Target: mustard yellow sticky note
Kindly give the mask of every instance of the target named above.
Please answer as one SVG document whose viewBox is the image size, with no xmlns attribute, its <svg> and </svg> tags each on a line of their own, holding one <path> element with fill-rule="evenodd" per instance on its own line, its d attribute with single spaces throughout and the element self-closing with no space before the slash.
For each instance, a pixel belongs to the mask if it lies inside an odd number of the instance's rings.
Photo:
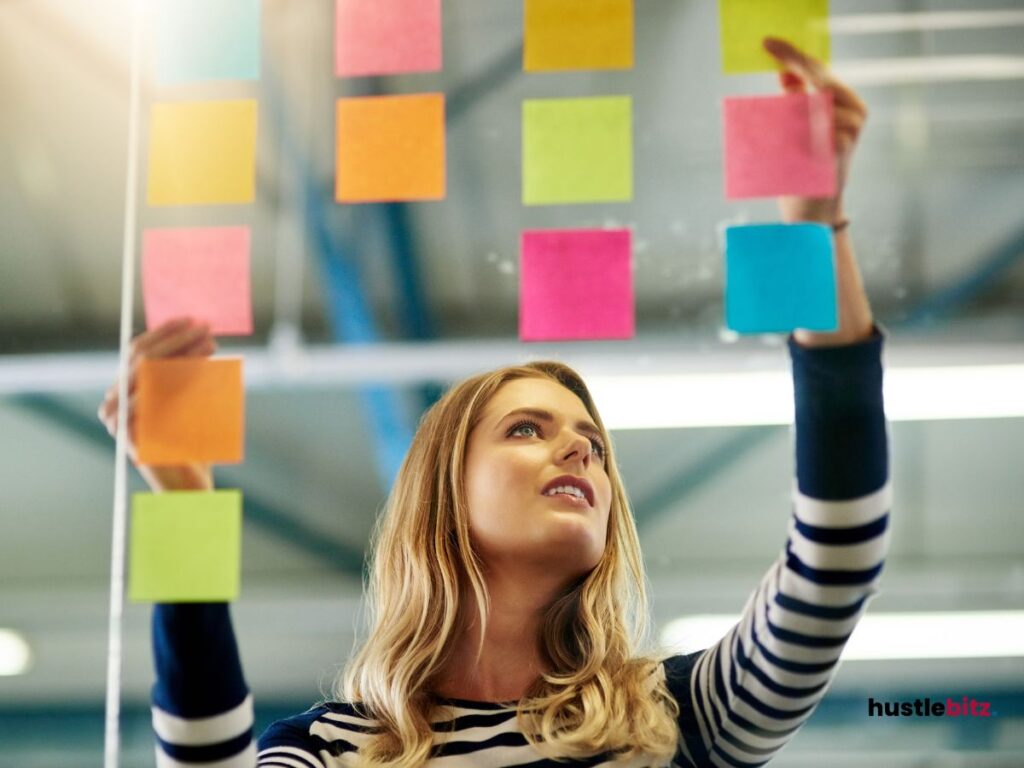
<svg viewBox="0 0 1024 768">
<path fill-rule="evenodd" d="M 149 130 L 148 203 L 153 206 L 248 203 L 254 200 L 257 116 L 257 101 L 250 99 L 243 100 L 169 103 L 155 104 L 152 109 Z"/>
<path fill-rule="evenodd" d="M 236 490 L 184 491 L 133 494 L 129 560 L 129 599 L 135 602 L 175 603 L 184 602 L 227 602 L 236 599 L 239 593 L 241 562 L 242 493 Z"/>
<path fill-rule="evenodd" d="M 719 0 L 721 42 L 723 71 L 730 74 L 778 70 L 776 60 L 763 50 L 762 39 L 768 36 L 784 39 L 809 55 L 826 63 L 830 60 L 830 37 L 828 28 L 829 0 Z"/>
<path fill-rule="evenodd" d="M 634 66 L 634 0 L 526 0 L 524 11 L 524 71 L 629 69 Z"/>
<path fill-rule="evenodd" d="M 142 360 L 137 371 L 136 444 L 139 464 L 161 466 L 194 463 L 228 464 L 242 462 L 244 449 L 244 395 L 241 358 L 213 359 L 190 357 Z"/>
</svg>

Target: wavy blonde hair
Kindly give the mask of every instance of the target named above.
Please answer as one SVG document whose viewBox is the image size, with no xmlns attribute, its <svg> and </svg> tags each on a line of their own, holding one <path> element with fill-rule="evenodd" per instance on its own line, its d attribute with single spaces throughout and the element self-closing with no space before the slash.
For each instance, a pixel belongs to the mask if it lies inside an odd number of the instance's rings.
<svg viewBox="0 0 1024 768">
<path fill-rule="evenodd" d="M 623 760 L 643 755 L 661 765 L 670 762 L 678 744 L 678 707 L 658 666 L 670 653 L 661 648 L 638 652 L 649 641 L 650 615 L 644 566 L 634 520 L 614 460 L 611 441 L 584 382 L 574 370 L 559 362 L 541 361 L 476 375 L 451 388 L 423 417 L 372 536 L 369 582 L 365 585 L 369 635 L 344 667 L 335 685 L 335 696 L 356 706 L 365 717 L 378 720 L 380 726 L 359 751 L 360 763 L 368 768 L 419 768 L 431 757 L 434 734 L 431 728 L 432 686 L 449 657 L 468 604 L 463 589 L 474 590 L 481 628 L 479 658 L 491 604 L 479 559 L 471 544 L 463 469 L 468 441 L 489 400 L 505 382 L 531 377 L 553 380 L 579 396 L 609 447 L 604 461 L 612 492 L 606 547 L 600 563 L 548 607 L 542 619 L 539 642 L 551 672 L 540 675 L 517 706 L 517 721 L 527 740 L 543 755 L 556 760 L 594 755 L 608 751 Z"/>
</svg>

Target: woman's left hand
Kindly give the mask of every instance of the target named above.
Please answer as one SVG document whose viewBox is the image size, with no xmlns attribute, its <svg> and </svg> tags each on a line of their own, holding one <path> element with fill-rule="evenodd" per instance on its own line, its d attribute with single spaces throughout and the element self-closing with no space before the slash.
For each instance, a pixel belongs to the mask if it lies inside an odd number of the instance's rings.
<svg viewBox="0 0 1024 768">
<path fill-rule="evenodd" d="M 805 93 L 809 86 L 818 91 L 830 91 L 833 96 L 834 118 L 834 144 L 836 155 L 836 195 L 830 198 L 780 197 L 778 203 L 785 222 L 811 221 L 832 224 L 840 223 L 844 217 L 842 193 L 848 176 L 852 157 L 868 115 L 866 105 L 856 92 L 836 78 L 822 63 L 782 40 L 768 37 L 764 41 L 764 48 L 785 68 L 779 74 L 780 85 L 788 93 Z"/>
</svg>

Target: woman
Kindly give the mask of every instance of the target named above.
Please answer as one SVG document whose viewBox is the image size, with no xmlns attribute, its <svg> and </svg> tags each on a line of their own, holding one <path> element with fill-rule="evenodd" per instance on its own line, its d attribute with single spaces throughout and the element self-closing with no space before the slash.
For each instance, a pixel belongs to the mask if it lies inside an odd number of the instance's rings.
<svg viewBox="0 0 1024 768">
<path fill-rule="evenodd" d="M 581 765 L 754 766 L 766 763 L 808 718 L 832 679 L 842 647 L 876 589 L 886 548 L 889 501 L 887 443 L 881 393 L 881 335 L 873 323 L 847 233 L 840 192 L 833 200 L 780 200 L 786 221 L 819 220 L 835 227 L 840 326 L 836 333 L 795 332 L 789 341 L 796 391 L 797 469 L 793 520 L 785 550 L 752 595 L 738 625 L 709 650 L 682 656 L 645 648 L 648 610 L 638 538 L 605 428 L 581 378 L 565 365 L 543 362 L 480 374 L 456 386 L 425 414 L 373 537 L 369 635 L 338 680 L 337 699 L 271 726 L 255 748 L 252 742 L 252 703 L 243 678 L 226 605 L 160 605 L 154 611 L 155 686 L 154 717 L 159 765 L 300 766 L 538 765 L 562 757 Z M 866 112 L 858 97 L 812 60 L 782 41 L 767 40 L 765 47 L 783 63 L 782 86 L 790 92 L 812 85 L 835 94 L 838 176 L 843 183 Z M 135 359 L 213 353 L 215 346 L 207 328 L 183 321 L 140 335 L 132 346 Z M 208 466 L 139 468 L 155 491 L 213 488 Z M 116 389 L 99 409 L 111 433 L 116 429 Z"/>
</svg>

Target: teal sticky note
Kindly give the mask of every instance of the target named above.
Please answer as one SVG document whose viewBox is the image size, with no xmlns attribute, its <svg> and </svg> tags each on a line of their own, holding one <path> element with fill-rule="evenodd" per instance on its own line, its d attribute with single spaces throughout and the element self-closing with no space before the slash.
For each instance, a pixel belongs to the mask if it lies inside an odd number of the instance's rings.
<svg viewBox="0 0 1024 768">
<path fill-rule="evenodd" d="M 240 584 L 242 495 L 236 490 L 178 491 L 158 493 L 138 493 L 133 495 L 129 559 L 129 598 L 135 602 L 177 603 L 182 602 L 228 602 L 237 598 Z"/>
<path fill-rule="evenodd" d="M 725 308 L 727 327 L 739 333 L 787 333 L 799 328 L 816 331 L 835 331 L 838 325 L 833 236 L 829 226 L 811 223 L 794 224 L 762 224 L 727 227 L 726 232 Z"/>
<path fill-rule="evenodd" d="M 168 85 L 217 80 L 252 80 L 260 78 L 260 0 L 158 0 L 153 13 L 154 74 L 158 83 Z"/>
</svg>

